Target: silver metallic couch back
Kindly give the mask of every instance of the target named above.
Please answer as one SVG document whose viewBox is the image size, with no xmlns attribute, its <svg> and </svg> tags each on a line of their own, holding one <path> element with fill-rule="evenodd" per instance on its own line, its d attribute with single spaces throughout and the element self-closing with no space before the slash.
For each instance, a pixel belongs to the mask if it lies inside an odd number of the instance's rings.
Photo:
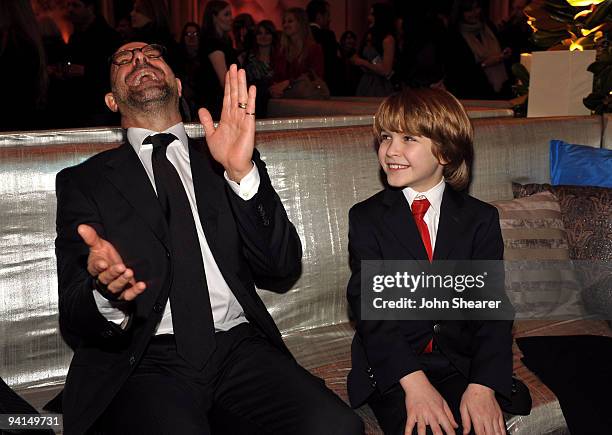
<svg viewBox="0 0 612 435">
<path fill-rule="evenodd" d="M 284 335 L 347 321 L 345 287 L 348 277 L 347 232 L 348 208 L 381 189 L 377 160 L 372 145 L 372 115 L 259 121 L 257 128 L 257 146 L 266 162 L 272 181 L 301 237 L 304 249 L 302 277 L 288 294 L 277 295 L 261 290 L 261 295 Z M 0 353 L 0 376 L 14 387 L 23 388 L 63 382 L 72 353 L 59 336 L 57 317 L 57 283 L 53 245 L 55 236 L 55 175 L 62 168 L 76 164 L 100 151 L 117 145 L 123 138 L 121 129 L 84 129 L 80 130 L 9 134 L 0 136 Z M 567 119 L 519 120 L 475 120 L 476 156 L 471 193 L 484 200 L 506 199 L 511 196 L 510 183 L 512 179 L 535 182 L 548 182 L 548 142 L 553 136 L 597 147 L 601 146 L 601 117 L 579 117 Z M 193 137 L 202 136 L 199 125 L 188 125 L 188 134 Z"/>
</svg>

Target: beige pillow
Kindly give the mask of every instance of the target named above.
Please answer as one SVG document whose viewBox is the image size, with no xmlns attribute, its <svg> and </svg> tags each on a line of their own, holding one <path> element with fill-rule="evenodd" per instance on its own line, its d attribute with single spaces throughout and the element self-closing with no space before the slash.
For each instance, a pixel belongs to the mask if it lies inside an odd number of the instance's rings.
<svg viewBox="0 0 612 435">
<path fill-rule="evenodd" d="M 517 312 L 517 319 L 546 319 L 575 318 L 584 315 L 584 309 L 580 300 L 578 280 L 569 258 L 569 248 L 567 236 L 562 219 L 559 202 L 556 196 L 549 192 L 543 192 L 528 197 L 492 203 L 499 211 L 502 234 L 504 242 L 504 260 L 506 260 L 506 290 Z"/>
<path fill-rule="evenodd" d="M 511 200 L 493 202 L 492 204 L 498 209 L 500 217 L 500 224 L 504 241 L 504 260 L 569 260 L 569 248 L 567 235 L 563 224 L 559 202 L 556 196 L 549 192 L 541 192 L 528 197 Z"/>
</svg>

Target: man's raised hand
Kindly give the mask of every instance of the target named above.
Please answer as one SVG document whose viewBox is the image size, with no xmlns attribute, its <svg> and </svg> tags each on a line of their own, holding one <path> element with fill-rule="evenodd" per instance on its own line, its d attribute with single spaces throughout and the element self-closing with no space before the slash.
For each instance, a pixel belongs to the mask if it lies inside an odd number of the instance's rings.
<svg viewBox="0 0 612 435">
<path fill-rule="evenodd" d="M 249 173 L 253 166 L 251 161 L 254 147 L 255 133 L 255 109 L 256 89 L 253 85 L 247 90 L 246 72 L 242 69 L 238 70 L 236 65 L 232 64 L 226 74 L 223 104 L 220 121 L 215 129 L 210 112 L 204 108 L 199 109 L 199 117 L 204 129 L 207 143 L 213 158 L 223 166 L 229 178 L 237 183 Z"/>
<path fill-rule="evenodd" d="M 82 224 L 77 229 L 79 234 L 83 240 L 89 247 L 89 254 L 87 264 L 88 273 L 102 284 L 106 286 L 109 292 L 115 295 L 119 300 L 130 301 L 134 299 L 146 289 L 146 284 L 143 282 L 136 282 L 134 276 L 134 272 L 125 266 L 120 255 L 114 247 L 107 241 L 99 237 L 95 229 L 88 225 Z"/>
</svg>

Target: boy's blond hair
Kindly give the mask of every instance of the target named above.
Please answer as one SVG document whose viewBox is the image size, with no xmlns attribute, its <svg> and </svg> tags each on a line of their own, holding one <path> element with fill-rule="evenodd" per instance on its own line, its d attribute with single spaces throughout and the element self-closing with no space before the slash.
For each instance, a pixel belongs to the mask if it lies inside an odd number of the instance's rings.
<svg viewBox="0 0 612 435">
<path fill-rule="evenodd" d="M 385 99 L 376 112 L 374 126 L 374 133 L 378 142 L 383 131 L 401 133 L 413 136 L 423 136 L 428 138 L 433 142 L 432 153 L 444 166 L 443 174 L 447 183 L 456 190 L 462 190 L 467 187 L 470 177 L 470 170 L 473 158 L 473 129 L 467 113 L 459 101 L 447 91 L 425 88 L 420 89 L 406 89 Z"/>
</svg>

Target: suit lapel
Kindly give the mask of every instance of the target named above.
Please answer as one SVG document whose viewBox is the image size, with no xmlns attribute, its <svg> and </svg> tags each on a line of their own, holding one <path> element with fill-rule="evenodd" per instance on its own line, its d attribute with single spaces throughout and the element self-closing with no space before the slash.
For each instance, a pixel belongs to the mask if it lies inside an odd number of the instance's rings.
<svg viewBox="0 0 612 435">
<path fill-rule="evenodd" d="M 126 199 L 138 214 L 147 224 L 156 236 L 165 246 L 169 248 L 168 228 L 152 184 L 140 160 L 130 144 L 126 142 L 117 151 L 116 155 L 107 162 L 104 171 L 105 175 Z"/>
<path fill-rule="evenodd" d="M 447 185 L 444 191 L 440 211 L 440 216 L 436 238 L 436 242 L 433 255 L 434 260 L 444 260 L 448 258 L 458 240 L 461 238 L 457 236 L 462 234 L 467 223 L 462 205 L 463 201 L 459 194 Z"/>
<path fill-rule="evenodd" d="M 386 189 L 383 201 L 388 208 L 383 218 L 386 226 L 395 236 L 402 246 L 408 250 L 414 259 L 421 260 L 427 260 L 428 258 L 426 250 L 419 233 L 407 200 L 401 190 Z"/>
</svg>

